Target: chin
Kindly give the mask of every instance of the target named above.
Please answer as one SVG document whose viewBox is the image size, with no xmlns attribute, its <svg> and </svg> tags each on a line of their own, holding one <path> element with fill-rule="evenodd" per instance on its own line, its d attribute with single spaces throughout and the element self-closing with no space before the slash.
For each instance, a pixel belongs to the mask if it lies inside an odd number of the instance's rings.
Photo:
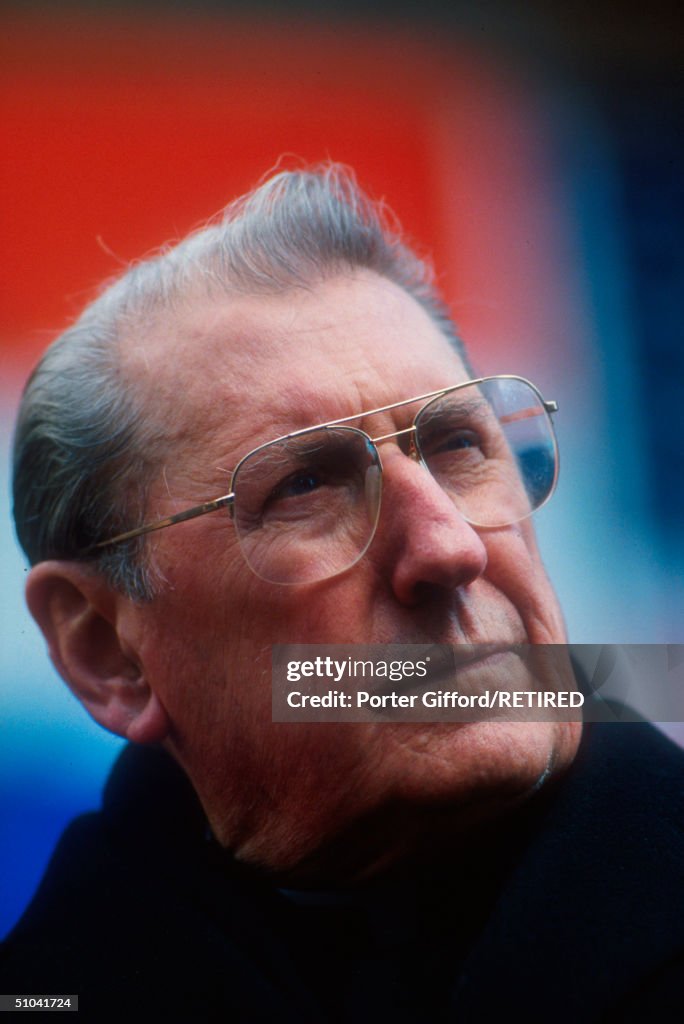
<svg viewBox="0 0 684 1024">
<path fill-rule="evenodd" d="M 572 762 L 580 740 L 581 724 L 576 722 L 489 722 L 437 723 L 431 726 L 413 727 L 412 734 L 396 735 L 392 741 L 401 747 L 405 762 L 398 789 L 401 799 L 413 804 L 452 806 L 455 815 L 462 811 L 471 821 L 473 817 L 487 817 L 525 800 L 566 770 Z"/>
</svg>

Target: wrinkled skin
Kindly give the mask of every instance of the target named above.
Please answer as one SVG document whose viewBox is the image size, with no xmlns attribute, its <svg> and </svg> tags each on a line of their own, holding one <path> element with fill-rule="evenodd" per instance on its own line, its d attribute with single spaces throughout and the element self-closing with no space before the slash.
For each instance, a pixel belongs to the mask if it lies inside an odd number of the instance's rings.
<svg viewBox="0 0 684 1024">
<path fill-rule="evenodd" d="M 247 862 L 278 872 L 289 881 L 314 884 L 357 880 L 411 856 L 427 841 L 439 841 L 445 830 L 458 835 L 513 808 L 572 761 L 579 738 L 579 725 L 559 722 L 281 724 L 271 722 L 270 651 L 272 643 L 564 643 L 562 615 L 539 556 L 530 520 L 503 528 L 479 531 L 468 525 L 426 470 L 391 441 L 380 446 L 385 475 L 378 531 L 366 556 L 350 571 L 320 583 L 290 587 L 264 583 L 245 565 L 229 517 L 215 513 L 149 536 L 151 559 L 164 583 L 154 601 L 139 605 L 111 592 L 97 598 L 120 663 L 100 674 L 119 678 L 118 697 L 89 708 L 107 727 L 141 742 L 163 741 L 192 779 L 218 840 Z M 149 521 L 226 492 L 231 469 L 247 451 L 286 432 L 377 407 L 468 379 L 460 357 L 417 303 L 393 283 L 363 272 L 276 295 L 197 301 L 126 346 L 124 367 L 154 415 L 165 421 L 176 452 L 153 485 L 148 511 Z M 377 437 L 409 425 L 418 407 L 409 405 L 355 424 Z M 38 619 L 44 606 L 38 578 L 33 601 Z M 60 665 L 78 693 L 73 671 Z"/>
</svg>

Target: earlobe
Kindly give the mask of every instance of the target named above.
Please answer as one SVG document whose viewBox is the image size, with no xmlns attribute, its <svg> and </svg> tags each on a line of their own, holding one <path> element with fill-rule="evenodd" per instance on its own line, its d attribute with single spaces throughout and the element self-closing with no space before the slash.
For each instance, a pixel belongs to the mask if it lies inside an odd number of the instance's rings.
<svg viewBox="0 0 684 1024">
<path fill-rule="evenodd" d="M 92 717 L 105 728 L 138 743 L 159 743 L 169 732 L 169 721 L 164 707 L 148 685 L 142 667 L 119 636 L 117 608 L 124 599 L 110 588 L 104 580 L 79 563 L 67 561 L 46 561 L 35 566 L 29 574 L 26 590 L 28 607 L 46 639 L 51 658 L 59 673 Z"/>
</svg>

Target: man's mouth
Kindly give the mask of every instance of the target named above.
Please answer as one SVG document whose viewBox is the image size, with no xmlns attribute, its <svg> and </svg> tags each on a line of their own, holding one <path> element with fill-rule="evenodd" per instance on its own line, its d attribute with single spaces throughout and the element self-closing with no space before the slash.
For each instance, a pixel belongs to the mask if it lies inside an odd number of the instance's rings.
<svg viewBox="0 0 684 1024">
<path fill-rule="evenodd" d="M 374 691 L 381 696 L 393 692 L 398 693 L 419 692 L 430 688 L 448 686 L 452 688 L 460 687 L 465 690 L 474 691 L 477 687 L 477 676 L 480 670 L 494 668 L 499 661 L 504 661 L 509 655 L 517 653 L 520 646 L 513 643 L 490 643 L 477 644 L 435 644 L 425 647 L 420 656 L 427 664 L 427 674 L 419 679 L 413 677 L 382 685 Z"/>
</svg>

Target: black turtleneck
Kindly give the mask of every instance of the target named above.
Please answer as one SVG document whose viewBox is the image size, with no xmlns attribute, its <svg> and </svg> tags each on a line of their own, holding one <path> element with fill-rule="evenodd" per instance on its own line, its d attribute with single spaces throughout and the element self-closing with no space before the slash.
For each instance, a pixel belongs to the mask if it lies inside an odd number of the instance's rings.
<svg viewBox="0 0 684 1024">
<path fill-rule="evenodd" d="M 0 990 L 7 993 L 78 993 L 81 1021 L 123 1020 L 126 1013 L 147 1013 L 152 1020 L 255 1022 L 394 1022 L 487 1021 L 519 1016 L 529 1021 L 638 1020 L 673 1005 L 684 979 L 684 754 L 647 724 L 607 724 L 588 726 L 573 768 L 552 791 L 531 801 L 511 818 L 489 828 L 458 857 L 430 848 L 420 862 L 353 890 L 308 892 L 288 890 L 238 863 L 213 840 L 191 785 L 163 751 L 129 746 L 120 756 L 105 790 L 102 812 L 78 818 L 64 833 L 34 900 L 4 946 L 0 962 Z"/>
</svg>

